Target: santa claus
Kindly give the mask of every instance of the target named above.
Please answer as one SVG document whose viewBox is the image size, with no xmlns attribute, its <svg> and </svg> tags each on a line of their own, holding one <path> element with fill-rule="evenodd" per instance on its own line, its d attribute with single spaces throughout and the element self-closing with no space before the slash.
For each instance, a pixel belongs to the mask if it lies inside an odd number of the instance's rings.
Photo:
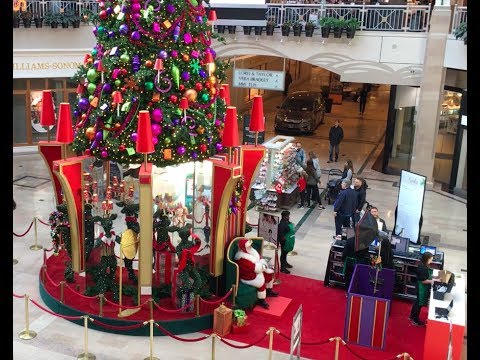
<svg viewBox="0 0 480 360">
<path fill-rule="evenodd" d="M 238 250 L 234 258 L 239 267 L 239 277 L 242 282 L 257 288 L 257 292 L 258 304 L 267 310 L 269 306 L 265 299 L 267 296 L 272 297 L 278 296 L 278 293 L 272 290 L 273 284 L 273 276 L 274 270 L 269 267 L 267 261 L 261 257 L 257 251 L 252 246 L 252 241 L 248 239 L 241 239 L 238 243 Z"/>
</svg>

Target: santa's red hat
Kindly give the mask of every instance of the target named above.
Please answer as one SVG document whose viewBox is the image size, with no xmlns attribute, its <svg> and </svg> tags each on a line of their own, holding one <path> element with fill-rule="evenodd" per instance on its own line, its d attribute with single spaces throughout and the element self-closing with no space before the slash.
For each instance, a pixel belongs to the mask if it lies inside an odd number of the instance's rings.
<svg viewBox="0 0 480 360">
<path fill-rule="evenodd" d="M 239 239 L 238 245 L 240 250 L 244 252 L 247 252 L 247 243 L 249 243 L 249 241 L 251 246 L 251 241 L 251 240 L 244 238 L 240 240 Z"/>
</svg>

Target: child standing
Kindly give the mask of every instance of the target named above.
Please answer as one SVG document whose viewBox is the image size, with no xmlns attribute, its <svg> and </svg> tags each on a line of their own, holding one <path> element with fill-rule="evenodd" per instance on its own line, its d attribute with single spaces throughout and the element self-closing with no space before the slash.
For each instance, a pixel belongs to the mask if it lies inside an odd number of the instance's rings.
<svg viewBox="0 0 480 360">
<path fill-rule="evenodd" d="M 307 194 L 306 189 L 307 181 L 306 183 L 307 178 L 307 174 L 305 171 L 301 171 L 300 176 L 297 182 L 297 184 L 300 194 L 300 203 L 299 208 L 304 208 L 304 202 L 305 204 Z"/>
</svg>

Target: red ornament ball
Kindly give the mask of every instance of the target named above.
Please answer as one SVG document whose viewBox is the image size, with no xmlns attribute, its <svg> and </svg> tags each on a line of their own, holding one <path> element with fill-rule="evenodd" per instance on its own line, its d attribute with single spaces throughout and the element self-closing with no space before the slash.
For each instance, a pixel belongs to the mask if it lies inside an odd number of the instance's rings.
<svg viewBox="0 0 480 360">
<path fill-rule="evenodd" d="M 99 13 L 99 17 L 101 20 L 105 20 L 107 17 L 108 16 L 106 10 L 101 10 Z"/>
<path fill-rule="evenodd" d="M 121 90 L 122 93 L 125 93 L 127 89 L 124 87 L 122 87 Z"/>
<path fill-rule="evenodd" d="M 202 153 L 207 151 L 207 145 L 205 144 L 201 144 L 200 143 L 199 148 Z"/>
<path fill-rule="evenodd" d="M 171 95 L 169 98 L 169 101 L 172 103 L 177 103 L 178 99 L 179 98 L 175 95 Z"/>
<path fill-rule="evenodd" d="M 145 66 L 148 68 L 152 68 L 154 64 L 153 63 L 151 60 L 147 60 L 146 62 L 145 60 Z"/>
<path fill-rule="evenodd" d="M 195 85 L 195 89 L 198 91 L 201 91 L 203 89 L 203 85 L 201 83 L 197 82 Z"/>
<path fill-rule="evenodd" d="M 212 119 L 213 118 L 213 114 L 209 113 L 206 115 L 208 119 Z"/>
<path fill-rule="evenodd" d="M 124 68 L 123 67 L 120 71 L 120 74 L 123 76 L 127 75 L 128 71 Z"/>
<path fill-rule="evenodd" d="M 210 88 L 212 84 L 210 82 L 206 81 L 205 83 L 204 81 L 204 85 L 206 88 Z"/>
<path fill-rule="evenodd" d="M 198 43 L 199 39 L 196 37 L 193 38 L 193 43 Z"/>
<path fill-rule="evenodd" d="M 90 149 L 86 149 L 84 152 L 85 155 L 89 156 L 91 152 Z"/>
<path fill-rule="evenodd" d="M 185 85 L 181 84 L 180 86 L 179 84 L 179 90 L 183 92 L 185 89 Z"/>
<path fill-rule="evenodd" d="M 122 144 L 119 146 L 119 150 L 121 151 L 125 151 L 126 147 L 124 144 Z"/>
</svg>

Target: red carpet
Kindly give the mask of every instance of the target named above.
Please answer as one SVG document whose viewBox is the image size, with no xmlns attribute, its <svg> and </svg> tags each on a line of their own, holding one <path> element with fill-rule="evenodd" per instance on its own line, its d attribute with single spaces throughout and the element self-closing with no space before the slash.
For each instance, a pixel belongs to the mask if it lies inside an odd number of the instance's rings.
<svg viewBox="0 0 480 360">
<path fill-rule="evenodd" d="M 291 275 L 282 274 L 282 283 L 273 288 L 281 295 L 292 299 L 292 301 L 280 319 L 264 315 L 251 311 L 247 312 L 250 328 L 247 334 L 230 334 L 225 338 L 250 344 L 261 338 L 271 325 L 282 332 L 281 333 L 290 337 L 293 316 L 301 303 L 303 310 L 302 343 L 311 343 L 320 342 L 336 336 L 343 338 L 346 300 L 345 291 L 339 288 L 325 288 L 322 281 Z M 425 334 L 425 327 L 416 327 L 410 324 L 408 318 L 412 303 L 408 301 L 393 299 L 387 327 L 387 337 L 385 351 L 373 350 L 365 347 L 349 344 L 350 348 L 357 354 L 369 360 L 382 360 L 391 359 L 400 353 L 407 352 L 416 360 L 421 360 L 423 356 L 423 346 Z M 319 359 L 332 358 L 335 350 L 334 342 L 322 345 L 301 345 L 301 356 L 311 359 Z M 273 346 L 274 350 L 289 353 L 291 342 L 280 335 L 275 335 Z M 340 345 L 340 359 L 348 360 L 359 359 L 349 352 L 346 347 Z M 257 345 L 268 349 L 268 337 Z M 422 307 L 421 320 L 426 318 L 426 309 Z"/>
</svg>

